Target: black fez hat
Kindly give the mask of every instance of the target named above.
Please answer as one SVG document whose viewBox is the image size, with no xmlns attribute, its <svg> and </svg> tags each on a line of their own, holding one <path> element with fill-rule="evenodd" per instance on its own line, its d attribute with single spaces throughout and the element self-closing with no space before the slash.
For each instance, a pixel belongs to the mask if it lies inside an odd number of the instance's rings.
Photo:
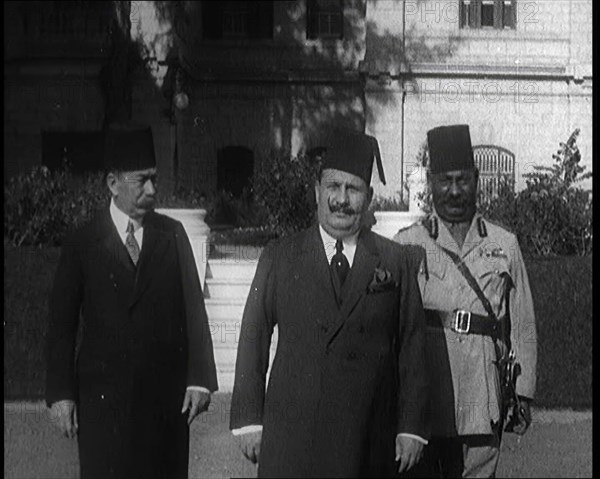
<svg viewBox="0 0 600 479">
<path fill-rule="evenodd" d="M 429 166 L 430 172 L 434 174 L 443 172 L 459 170 L 471 169 L 475 168 L 473 153 L 469 129 L 469 125 L 453 125 L 437 127 L 427 132 L 429 155 Z"/>
<path fill-rule="evenodd" d="M 127 122 L 111 124 L 105 132 L 104 151 L 104 160 L 105 170 L 126 171 L 132 171 L 143 170 L 156 167 L 156 163 L 152 131 L 149 126 L 129 121 Z"/>
<path fill-rule="evenodd" d="M 325 147 L 326 147 L 322 164 L 322 169 L 337 169 L 354 175 L 363 179 L 368 186 L 370 184 L 374 158 L 377 164 L 380 179 L 385 185 L 385 178 L 378 143 L 376 138 L 359 132 L 343 129 L 333 129 L 329 132 Z"/>
</svg>

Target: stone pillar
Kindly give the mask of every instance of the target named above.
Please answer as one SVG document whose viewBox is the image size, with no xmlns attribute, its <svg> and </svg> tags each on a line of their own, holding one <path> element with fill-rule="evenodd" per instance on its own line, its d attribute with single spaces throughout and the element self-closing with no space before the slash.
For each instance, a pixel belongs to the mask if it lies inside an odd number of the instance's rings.
<svg viewBox="0 0 600 479">
<path fill-rule="evenodd" d="M 198 208 L 196 209 L 156 209 L 157 213 L 163 214 L 181 222 L 189 238 L 192 248 L 201 286 L 204 289 L 209 248 L 209 237 L 210 229 L 204 220 L 208 211 L 204 209 Z"/>
</svg>

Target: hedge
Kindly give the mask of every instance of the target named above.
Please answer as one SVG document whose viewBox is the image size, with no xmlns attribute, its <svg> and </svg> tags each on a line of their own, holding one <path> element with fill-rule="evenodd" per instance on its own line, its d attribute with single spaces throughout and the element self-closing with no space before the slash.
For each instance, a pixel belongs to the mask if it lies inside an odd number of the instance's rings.
<svg viewBox="0 0 600 479">
<path fill-rule="evenodd" d="M 538 327 L 538 381 L 536 406 L 582 409 L 592 408 L 592 261 L 590 256 L 534 259 L 526 259 L 533 295 Z M 44 352 L 48 298 L 52 279 L 59 257 L 59 248 L 10 247 L 5 245 L 5 278 L 4 287 L 5 309 L 5 340 L 4 389 L 5 399 L 25 398 L 29 399 L 42 398 L 45 376 Z"/>
</svg>

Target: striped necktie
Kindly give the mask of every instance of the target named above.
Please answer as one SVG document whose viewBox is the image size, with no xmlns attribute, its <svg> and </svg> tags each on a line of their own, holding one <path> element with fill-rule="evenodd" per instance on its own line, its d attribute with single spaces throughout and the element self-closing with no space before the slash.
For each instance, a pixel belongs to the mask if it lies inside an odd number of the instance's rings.
<svg viewBox="0 0 600 479">
<path fill-rule="evenodd" d="M 135 266 L 139 259 L 140 252 L 140 248 L 134 235 L 134 227 L 133 223 L 129 220 L 127 227 L 127 235 L 125 243 L 126 248 Z"/>
</svg>

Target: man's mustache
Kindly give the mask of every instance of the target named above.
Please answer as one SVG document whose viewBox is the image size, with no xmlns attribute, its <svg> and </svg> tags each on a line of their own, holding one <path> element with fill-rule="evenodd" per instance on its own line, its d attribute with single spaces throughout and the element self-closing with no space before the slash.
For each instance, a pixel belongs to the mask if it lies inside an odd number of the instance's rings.
<svg viewBox="0 0 600 479">
<path fill-rule="evenodd" d="M 342 213 L 348 215 L 355 215 L 358 213 L 347 203 L 335 203 L 329 202 L 329 208 L 332 213 Z"/>
<path fill-rule="evenodd" d="M 140 201 L 139 204 L 140 207 L 150 207 L 154 206 L 155 202 L 155 199 L 153 198 L 147 198 Z"/>
</svg>

